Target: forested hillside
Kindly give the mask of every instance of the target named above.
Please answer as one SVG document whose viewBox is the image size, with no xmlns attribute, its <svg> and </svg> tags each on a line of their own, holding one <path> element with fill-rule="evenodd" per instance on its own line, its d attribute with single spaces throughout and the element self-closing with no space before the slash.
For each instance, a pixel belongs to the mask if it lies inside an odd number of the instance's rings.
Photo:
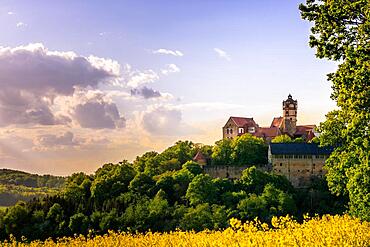
<svg viewBox="0 0 370 247">
<path fill-rule="evenodd" d="M 10 206 L 14 205 L 19 201 L 28 201 L 34 198 L 43 197 L 50 195 L 54 195 L 61 189 L 64 184 L 66 179 L 62 177 L 47 175 L 42 175 L 32 174 L 20 171 L 7 169 L 0 169 L 0 206 Z"/>
<path fill-rule="evenodd" d="M 55 196 L 41 198 L 25 203 L 18 203 L 4 212 L 0 212 L 0 236 L 3 240 L 11 234 L 17 238 L 24 236 L 28 239 L 45 239 L 49 237 L 71 236 L 75 234 L 86 234 L 91 231 L 97 234 L 103 234 L 110 230 L 119 230 L 129 232 L 144 232 L 149 230 L 162 232 L 178 229 L 186 230 L 221 229 L 228 227 L 230 219 L 252 220 L 257 217 L 264 222 L 270 222 L 273 216 L 292 215 L 301 220 L 304 213 L 319 214 L 344 212 L 345 199 L 331 195 L 328 190 L 324 181 L 316 181 L 313 187 L 303 190 L 295 190 L 285 177 L 261 171 L 253 163 L 249 163 L 241 178 L 237 180 L 213 178 L 203 172 L 202 168 L 191 159 L 199 149 L 217 159 L 218 155 L 232 159 L 234 152 L 240 150 L 240 144 L 253 150 L 265 144 L 251 135 L 245 135 L 227 143 L 217 141 L 214 147 L 195 145 L 189 141 L 179 141 L 161 153 L 148 152 L 137 158 L 131 163 L 125 160 L 116 164 L 105 164 L 92 175 L 81 173 L 74 174 L 67 179 L 64 189 Z M 254 160 L 259 163 L 260 158 L 255 157 Z M 244 152 L 247 156 L 250 152 Z"/>
</svg>

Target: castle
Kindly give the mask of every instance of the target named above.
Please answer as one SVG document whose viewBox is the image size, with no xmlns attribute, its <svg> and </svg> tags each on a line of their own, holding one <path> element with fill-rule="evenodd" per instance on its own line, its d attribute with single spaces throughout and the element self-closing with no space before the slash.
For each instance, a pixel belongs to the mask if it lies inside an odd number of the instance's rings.
<svg viewBox="0 0 370 247">
<path fill-rule="evenodd" d="M 317 144 L 313 143 L 270 143 L 274 137 L 285 134 L 293 138 L 302 137 L 306 142 L 316 136 L 315 129 L 316 125 L 297 125 L 297 113 L 298 105 L 296 100 L 289 94 L 288 98 L 283 101 L 283 117 L 275 117 L 269 127 L 260 127 L 252 118 L 236 117 L 230 117 L 223 128 L 223 138 L 231 139 L 244 134 L 249 133 L 257 137 L 261 137 L 269 144 L 268 155 L 268 163 L 263 167 L 258 167 L 261 169 L 271 171 L 276 174 L 285 176 L 292 184 L 295 188 L 305 188 L 309 186 L 315 178 L 324 176 L 326 172 L 324 169 L 325 161 L 330 155 L 333 150 L 331 147 L 321 147 Z M 194 161 L 198 162 L 206 173 L 213 177 L 229 178 L 233 179 L 240 178 L 244 169 L 248 168 L 248 166 L 215 166 L 209 165 L 209 158 L 204 155 L 199 151 L 194 158 Z"/>
<path fill-rule="evenodd" d="M 271 127 L 260 127 L 252 118 L 238 117 L 230 117 L 222 129 L 224 139 L 228 138 L 231 139 L 244 134 L 249 133 L 257 137 L 263 138 L 266 142 L 270 142 L 274 137 L 285 134 L 293 138 L 297 138 L 300 137 L 307 141 L 312 139 L 315 135 L 315 131 L 316 125 L 297 125 L 297 114 L 298 104 L 296 99 L 295 101 L 289 93 L 288 98 L 283 101 L 282 105 L 283 113 L 283 117 L 274 117 L 270 126 Z"/>
</svg>

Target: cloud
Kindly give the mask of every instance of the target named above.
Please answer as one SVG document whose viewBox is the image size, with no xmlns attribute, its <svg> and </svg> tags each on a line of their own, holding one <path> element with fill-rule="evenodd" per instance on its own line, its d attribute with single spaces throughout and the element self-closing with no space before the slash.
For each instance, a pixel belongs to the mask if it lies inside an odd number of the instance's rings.
<svg viewBox="0 0 370 247">
<path fill-rule="evenodd" d="M 184 54 L 180 51 L 176 50 L 172 50 L 166 49 L 160 48 L 162 49 L 154 50 L 153 53 L 156 54 L 161 54 L 170 55 L 182 57 Z"/>
<path fill-rule="evenodd" d="M 27 26 L 27 24 L 22 22 L 18 22 L 16 25 L 17 28 L 22 28 Z M 8 12 L 8 14 L 9 14 L 9 13 Z"/>
<path fill-rule="evenodd" d="M 75 138 L 73 133 L 69 131 L 67 131 L 61 135 L 50 134 L 46 134 L 38 136 L 35 141 L 36 145 L 41 146 L 47 147 L 64 146 L 75 146 L 80 145 L 81 142 Z"/>
<path fill-rule="evenodd" d="M 15 13 L 11 11 L 7 12 L 8 15 L 14 15 Z"/>
<path fill-rule="evenodd" d="M 112 102 L 109 96 L 107 96 L 104 92 L 97 90 L 79 90 L 71 97 L 61 97 L 57 99 L 59 105 L 64 105 L 64 107 L 60 109 L 60 114 L 69 116 L 74 124 L 79 126 L 83 128 L 98 129 L 107 129 L 124 128 L 126 122 L 125 118 L 121 116 L 115 103 Z"/>
<path fill-rule="evenodd" d="M 145 98 L 146 99 L 152 98 L 156 98 L 161 97 L 161 93 L 158 91 L 151 89 L 153 88 L 149 88 L 145 86 L 144 87 L 139 89 L 135 88 L 136 89 L 131 89 L 131 95 L 134 96 L 141 96 Z"/>
<path fill-rule="evenodd" d="M 231 61 L 231 59 L 230 55 L 229 55 L 223 50 L 219 48 L 214 48 L 214 50 L 218 55 L 219 57 L 228 60 L 226 61 Z"/>
<path fill-rule="evenodd" d="M 176 73 L 181 71 L 179 67 L 178 68 L 176 64 L 167 64 L 165 69 L 162 69 L 161 72 L 162 74 L 167 75 L 171 73 Z"/>
<path fill-rule="evenodd" d="M 132 70 L 131 66 L 130 65 L 126 65 L 124 69 L 124 78 L 125 76 L 127 86 L 135 88 L 144 84 L 156 82 L 159 78 L 159 75 L 151 69 L 142 71 L 136 70 Z"/>
<path fill-rule="evenodd" d="M 41 44 L 32 44 L 25 46 L 21 46 L 13 48 L 7 47 L 0 47 L 0 126 L 5 126 L 13 124 L 27 124 L 46 125 L 65 124 L 71 121 L 67 115 L 55 114 L 54 109 L 60 107 L 55 104 L 55 99 L 62 96 L 72 96 L 77 88 L 92 88 L 96 87 L 100 84 L 111 84 L 118 80 L 120 73 L 119 65 L 116 61 L 92 56 L 88 57 L 79 56 L 73 52 L 68 52 L 50 51 Z"/>
<path fill-rule="evenodd" d="M 166 106 L 153 106 L 143 113 L 142 120 L 142 125 L 144 129 L 151 133 L 156 134 L 172 135 L 181 125 L 182 115 L 180 110 L 171 108 Z"/>
<path fill-rule="evenodd" d="M 76 105 L 74 109 L 74 117 L 81 127 L 86 128 L 98 129 L 105 128 L 111 129 L 118 128 L 123 128 L 125 125 L 125 118 L 121 117 L 115 104 L 102 101 L 103 102 L 97 102 L 92 101 L 77 105 Z"/>
</svg>

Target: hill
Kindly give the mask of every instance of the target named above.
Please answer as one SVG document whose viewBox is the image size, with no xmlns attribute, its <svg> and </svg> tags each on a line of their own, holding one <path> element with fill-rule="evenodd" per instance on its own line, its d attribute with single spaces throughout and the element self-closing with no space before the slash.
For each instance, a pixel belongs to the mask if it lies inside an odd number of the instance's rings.
<svg viewBox="0 0 370 247">
<path fill-rule="evenodd" d="M 42 175 L 32 174 L 25 172 L 16 170 L 6 169 L 0 169 L 0 208 L 1 206 L 5 207 L 13 205 L 20 200 L 24 201 L 28 201 L 36 197 L 37 198 L 55 194 L 62 188 L 65 182 L 66 178 L 58 176 L 46 175 Z"/>
</svg>

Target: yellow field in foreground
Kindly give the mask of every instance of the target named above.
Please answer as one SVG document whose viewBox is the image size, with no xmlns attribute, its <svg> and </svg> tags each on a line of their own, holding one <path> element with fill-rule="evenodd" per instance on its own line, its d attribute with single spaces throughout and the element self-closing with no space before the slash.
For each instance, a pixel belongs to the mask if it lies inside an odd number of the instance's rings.
<svg viewBox="0 0 370 247">
<path fill-rule="evenodd" d="M 29 246 L 33 247 L 38 246 L 142 246 L 161 246 L 165 247 L 170 246 L 231 246 L 370 246 L 370 223 L 346 216 L 325 216 L 321 218 L 307 219 L 302 225 L 296 222 L 287 217 L 274 218 L 272 221 L 273 229 L 269 228 L 266 224 L 262 224 L 257 221 L 242 224 L 239 220 L 233 219 L 230 221 L 231 227 L 223 231 L 205 231 L 197 233 L 191 232 L 174 232 L 161 234 L 157 233 L 136 234 L 116 233 L 112 232 L 103 236 L 98 236 L 91 238 L 80 237 L 76 238 L 67 238 L 59 239 L 57 243 L 50 240 L 43 242 L 36 241 L 29 244 L 25 244 L 13 241 L 0 244 L 7 247 L 14 246 Z"/>
</svg>

